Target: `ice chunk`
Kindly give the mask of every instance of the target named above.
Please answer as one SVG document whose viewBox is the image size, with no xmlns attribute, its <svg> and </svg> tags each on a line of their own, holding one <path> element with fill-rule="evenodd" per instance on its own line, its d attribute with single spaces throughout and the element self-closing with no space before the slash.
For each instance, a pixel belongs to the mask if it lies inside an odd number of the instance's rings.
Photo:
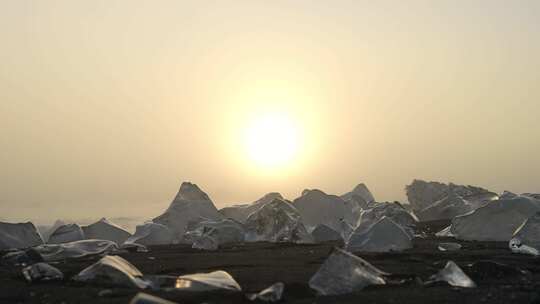
<svg viewBox="0 0 540 304">
<path fill-rule="evenodd" d="M 537 200 L 540 200 L 540 194 L 538 193 L 524 193 L 521 195 L 533 198 Z"/>
<path fill-rule="evenodd" d="M 451 242 L 447 242 L 443 243 L 439 243 L 438 248 L 438 250 L 443 251 L 455 251 L 461 249 L 462 247 L 460 244 Z"/>
<path fill-rule="evenodd" d="M 519 238 L 514 238 L 509 241 L 509 248 L 515 253 L 527 254 L 530 255 L 537 256 L 540 254 L 538 249 L 534 247 L 524 244 L 523 244 Z"/>
<path fill-rule="evenodd" d="M 342 240 L 341 236 L 338 232 L 331 228 L 323 224 L 319 224 L 315 228 L 311 233 L 315 242 L 324 242 L 331 241 Z"/>
<path fill-rule="evenodd" d="M 276 199 L 253 213 L 248 218 L 245 225 L 246 233 L 246 241 L 259 241 L 282 242 L 293 242 L 297 243 L 308 242 L 312 242 L 312 238 L 301 221 L 299 212 L 288 202 L 280 199 Z"/>
<path fill-rule="evenodd" d="M 248 295 L 248 299 L 253 301 L 257 300 L 265 302 L 276 302 L 281 300 L 284 289 L 284 284 L 280 282 L 278 282 L 263 290 L 257 294 L 254 294 Z"/>
<path fill-rule="evenodd" d="M 446 219 L 451 219 L 457 216 L 462 215 L 481 207 L 478 203 L 470 202 L 464 199 L 453 191 L 454 190 L 449 190 L 447 196 L 420 210 L 415 211 L 415 213 L 422 221 L 426 221 Z"/>
<path fill-rule="evenodd" d="M 56 261 L 71 258 L 78 258 L 91 255 L 110 253 L 117 251 L 119 248 L 115 242 L 104 240 L 83 240 L 74 242 L 59 244 L 46 244 L 35 247 L 34 248 L 43 258 L 46 262 L 52 261 Z"/>
<path fill-rule="evenodd" d="M 342 199 L 346 201 L 347 208 L 351 210 L 345 215 L 344 219 L 352 226 L 356 226 L 359 218 L 362 212 L 362 210 L 369 209 L 371 204 L 375 202 L 375 199 L 365 184 L 361 183 L 355 187 L 352 191 L 342 195 L 341 196 Z M 344 231 L 340 231 L 344 237 L 349 235 Z"/>
<path fill-rule="evenodd" d="M 391 219 L 385 216 L 383 216 L 380 220 L 367 229 L 358 228 L 353 232 L 348 241 L 346 246 L 347 250 L 352 251 L 378 252 L 399 251 L 412 248 L 411 236 L 404 230 L 404 228 L 397 224 Z"/>
<path fill-rule="evenodd" d="M 164 213 L 153 220 L 153 222 L 167 226 L 172 232 L 174 237 L 181 241 L 183 236 L 186 231 L 187 224 L 191 221 L 202 218 L 212 220 L 218 220 L 224 217 L 218 212 L 218 211 L 207 194 L 202 191 L 197 185 L 185 181 L 181 186 L 179 191 L 175 198 L 169 207 Z"/>
<path fill-rule="evenodd" d="M 340 230 L 338 231 L 340 234 L 342 239 L 344 240 L 348 240 L 348 239 L 354 230 L 355 228 L 351 225 L 345 220 L 341 220 L 340 225 Z M 356 224 L 355 225 L 356 227 Z"/>
<path fill-rule="evenodd" d="M 63 273 L 56 268 L 46 263 L 37 263 L 30 266 L 26 267 L 22 270 L 23 275 L 28 282 L 48 281 L 57 280 L 63 280 Z"/>
<path fill-rule="evenodd" d="M 484 241 L 508 241 L 512 238 L 513 234 L 523 223 L 528 218 L 540 210 L 540 201 L 530 197 L 524 196 L 518 196 L 514 198 L 494 201 L 483 207 L 479 208 L 468 214 L 456 217 L 452 221 L 451 231 L 458 239 Z"/>
<path fill-rule="evenodd" d="M 219 243 L 217 239 L 209 235 L 202 235 L 194 239 L 192 246 L 192 248 L 196 249 L 207 250 L 212 250 L 210 251 L 217 250 L 219 247 Z M 211 229 L 210 233 L 216 229 L 212 228 Z"/>
<path fill-rule="evenodd" d="M 97 239 L 108 240 L 113 241 L 120 245 L 126 241 L 131 235 L 131 234 L 122 228 L 104 218 L 102 218 L 97 222 L 87 226 L 83 226 L 82 229 L 87 240 L 88 239 Z"/>
<path fill-rule="evenodd" d="M 217 221 L 205 221 L 198 224 L 198 228 L 202 233 L 202 235 L 208 235 L 213 237 L 218 240 L 219 244 L 236 243 L 244 242 L 245 238 L 245 230 L 242 224 L 233 220 L 227 219 Z"/>
<path fill-rule="evenodd" d="M 18 266 L 19 265 L 25 266 L 44 261 L 42 256 L 34 248 L 30 248 L 25 250 L 20 250 L 9 252 L 2 256 L 2 263 L 5 264 Z"/>
<path fill-rule="evenodd" d="M 144 293 L 140 292 L 135 296 L 134 296 L 130 302 L 130 304 L 175 304 L 177 303 L 173 302 L 154 296 Z"/>
<path fill-rule="evenodd" d="M 499 199 L 511 199 L 517 197 L 517 194 L 513 193 L 514 192 L 507 191 L 505 190 L 499 197 Z"/>
<path fill-rule="evenodd" d="M 447 282 L 449 285 L 457 287 L 472 288 L 477 286 L 462 270 L 456 263 L 452 261 L 448 261 L 445 267 L 436 274 L 430 278 L 431 282 L 442 281 Z"/>
<path fill-rule="evenodd" d="M 42 239 L 35 226 L 31 222 L 23 223 L 12 223 L 0 222 L 0 250 L 3 250 L 15 248 L 26 248 L 35 246 L 39 245 L 43 243 Z"/>
<path fill-rule="evenodd" d="M 436 182 L 426 182 L 422 180 L 414 180 L 411 184 L 406 186 L 406 193 L 410 204 L 414 211 L 421 210 L 436 202 L 441 200 L 448 196 L 449 192 L 452 191 L 457 195 L 470 202 L 488 202 L 497 198 L 498 196 L 494 193 L 488 190 L 479 187 L 458 185 L 452 183 L 447 184 Z M 421 220 L 424 220 L 420 217 Z"/>
<path fill-rule="evenodd" d="M 57 228 L 66 224 L 64 221 L 60 220 L 56 220 L 52 225 L 45 225 L 37 226 L 37 228 L 41 235 L 44 242 L 47 242 L 50 236 Z"/>
<path fill-rule="evenodd" d="M 239 285 L 230 274 L 224 271 L 216 271 L 209 273 L 201 273 L 179 276 L 176 281 L 175 288 L 180 289 L 198 292 L 220 290 L 237 291 L 241 291 L 241 287 Z"/>
<path fill-rule="evenodd" d="M 386 284 L 384 276 L 388 274 L 376 268 L 364 260 L 348 252 L 335 248 L 334 250 L 319 269 L 312 277 L 309 282 L 310 287 L 322 295 L 336 295 L 349 293 L 360 290 L 369 285 L 382 285 Z"/>
<path fill-rule="evenodd" d="M 124 259 L 118 256 L 111 256 L 107 255 L 94 264 L 81 271 L 80 273 L 73 278 L 75 281 L 89 283 L 94 283 L 102 285 L 107 285 L 129 287 L 142 289 L 148 287 L 150 284 L 142 278 L 143 276 L 141 272 L 134 266 Z"/>
<path fill-rule="evenodd" d="M 315 227 L 320 224 L 323 224 L 330 227 L 335 230 L 340 229 L 337 225 L 341 219 L 343 219 L 352 212 L 346 202 L 338 196 L 333 195 L 329 195 L 319 190 L 316 189 L 312 190 L 304 190 L 301 197 L 294 200 L 292 204 L 298 211 L 300 213 L 302 221 L 306 227 Z"/>
<path fill-rule="evenodd" d="M 364 183 L 360 183 L 362 184 L 357 185 L 352 191 L 342 195 L 341 198 L 345 200 L 348 200 L 353 199 L 361 203 L 361 204 L 365 204 L 376 201 L 374 197 L 368 188 Z"/>
<path fill-rule="evenodd" d="M 169 228 L 163 225 L 149 222 L 142 225 L 138 225 L 136 228 L 135 234 L 128 238 L 125 242 L 127 244 L 135 243 L 147 246 L 156 245 L 165 245 L 172 244 L 174 239 L 173 234 Z"/>
<path fill-rule="evenodd" d="M 85 240 L 84 232 L 78 224 L 67 224 L 59 227 L 52 233 L 47 242 L 47 243 L 52 244 L 56 244 L 72 242 L 81 240 Z"/>
<path fill-rule="evenodd" d="M 447 227 L 440 231 L 435 234 L 438 237 L 454 237 L 454 235 L 451 231 L 451 225 Z"/>
<path fill-rule="evenodd" d="M 131 252 L 149 252 L 148 248 L 146 246 L 136 243 L 125 243 L 120 246 L 120 249 L 125 250 Z"/>
<path fill-rule="evenodd" d="M 347 211 L 344 218 L 342 220 L 346 221 L 349 225 L 356 225 L 360 216 L 360 215 L 363 210 L 368 208 L 368 204 L 367 203 L 365 204 L 361 202 L 355 198 L 352 198 L 348 200 L 345 200 L 345 204 Z"/>
<path fill-rule="evenodd" d="M 245 232 L 243 227 L 240 223 L 230 219 L 225 219 L 218 221 L 203 221 L 195 224 L 184 236 L 184 241 L 188 240 L 193 243 L 193 248 L 212 250 L 217 249 L 219 245 L 229 243 L 237 243 L 244 242 L 245 238 Z"/>
<path fill-rule="evenodd" d="M 513 252 L 534 255 L 536 256 L 539 255 L 540 245 L 540 212 L 538 212 L 524 221 L 524 222 L 515 232 L 512 238 L 509 243 L 509 247 Z"/>
<path fill-rule="evenodd" d="M 355 227 L 355 233 L 357 233 L 365 231 L 384 217 L 387 217 L 400 226 L 409 234 L 411 238 L 414 236 L 414 227 L 416 226 L 417 220 L 414 215 L 407 210 L 400 204 L 396 202 L 392 203 L 388 202 L 382 203 L 371 203 L 368 209 L 362 211 L 358 223 Z"/>
<path fill-rule="evenodd" d="M 236 205 L 220 209 L 219 212 L 227 218 L 235 220 L 241 223 L 245 223 L 249 215 L 253 212 L 259 209 L 265 205 L 272 202 L 275 199 L 284 199 L 280 193 L 273 192 L 265 195 L 261 198 L 254 202 L 250 204 Z"/>
</svg>

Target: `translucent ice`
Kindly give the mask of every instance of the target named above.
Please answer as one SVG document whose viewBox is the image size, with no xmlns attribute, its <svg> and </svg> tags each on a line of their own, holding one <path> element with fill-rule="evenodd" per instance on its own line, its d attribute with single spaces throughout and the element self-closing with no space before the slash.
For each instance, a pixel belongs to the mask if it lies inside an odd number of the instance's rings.
<svg viewBox="0 0 540 304">
<path fill-rule="evenodd" d="M 459 266 L 452 261 L 448 261 L 445 267 L 436 274 L 431 277 L 431 281 L 446 281 L 449 285 L 457 287 L 472 288 L 477 286 L 462 270 Z"/>
<path fill-rule="evenodd" d="M 453 251 L 461 249 L 462 246 L 461 245 L 457 243 L 448 242 L 446 243 L 439 243 L 438 248 L 441 251 Z"/>
<path fill-rule="evenodd" d="M 387 274 L 376 268 L 364 260 L 348 252 L 335 248 L 334 250 L 317 272 L 309 281 L 309 286 L 322 295 L 336 295 L 349 293 L 360 290 L 369 285 L 382 285 L 386 284 L 385 279 L 382 277 Z"/>
<path fill-rule="evenodd" d="M 36 263 L 23 269 L 22 272 L 25 278 L 29 282 L 48 281 L 57 280 L 62 280 L 64 276 L 62 272 L 56 268 L 46 263 Z"/>
<path fill-rule="evenodd" d="M 145 223 L 136 227 L 135 234 L 129 237 L 125 242 L 125 244 L 131 244 L 135 243 L 147 246 L 150 245 L 168 245 L 173 243 L 174 237 L 172 231 L 168 227 L 161 224 L 148 222 L 150 223 Z"/>
<path fill-rule="evenodd" d="M 175 289 L 181 289 L 198 292 L 205 291 L 222 290 L 237 291 L 241 291 L 241 287 L 239 285 L 230 274 L 224 271 L 215 271 L 210 273 L 200 273 L 181 276 L 176 279 Z"/>
<path fill-rule="evenodd" d="M 312 242 L 312 238 L 301 221 L 301 217 L 297 209 L 287 201 L 279 199 L 275 199 L 270 203 L 263 206 L 263 207 L 249 215 L 246 221 L 246 241 L 288 242 L 303 243 Z"/>
<path fill-rule="evenodd" d="M 281 300 L 284 289 L 284 284 L 280 282 L 278 282 L 263 290 L 257 294 L 252 294 L 248 296 L 248 299 L 253 300 L 257 300 L 265 302 L 276 302 Z"/>
<path fill-rule="evenodd" d="M 51 235 L 48 240 L 47 243 L 51 244 L 55 244 L 66 243 L 75 241 L 84 240 L 85 236 L 83 231 L 81 227 L 77 224 L 67 224 L 58 227 Z"/>
<path fill-rule="evenodd" d="M 411 236 L 407 233 L 405 229 L 384 215 L 381 219 L 367 229 L 362 229 L 362 227 L 358 227 L 351 235 L 347 243 L 347 250 L 354 251 L 377 252 L 399 251 L 412 248 Z"/>
<path fill-rule="evenodd" d="M 35 226 L 31 222 L 23 223 L 10 223 L 0 222 L 0 250 L 15 248 L 26 248 L 38 245 L 43 243 L 42 239 Z"/>
<path fill-rule="evenodd" d="M 534 255 L 536 256 L 539 255 L 540 245 L 540 212 L 536 213 L 525 221 L 515 232 L 512 239 L 510 240 L 509 245 L 510 248 L 513 252 Z"/>
<path fill-rule="evenodd" d="M 144 293 L 140 292 L 140 293 L 133 297 L 129 304 L 175 304 L 175 302 L 173 302 L 154 296 Z"/>
<path fill-rule="evenodd" d="M 73 279 L 80 282 L 87 282 L 105 285 L 121 286 L 139 288 L 145 288 L 149 286 L 149 283 L 142 279 L 142 273 L 134 266 L 119 256 L 105 256 L 99 261 L 83 270 L 77 275 Z"/>
<path fill-rule="evenodd" d="M 100 240 L 83 240 L 74 242 L 59 244 L 45 244 L 32 248 L 35 250 L 42 256 L 45 261 L 56 261 L 71 258 L 79 258 L 84 256 L 101 254 L 114 252 L 118 250 L 118 247 L 116 243 L 112 241 Z"/>
</svg>

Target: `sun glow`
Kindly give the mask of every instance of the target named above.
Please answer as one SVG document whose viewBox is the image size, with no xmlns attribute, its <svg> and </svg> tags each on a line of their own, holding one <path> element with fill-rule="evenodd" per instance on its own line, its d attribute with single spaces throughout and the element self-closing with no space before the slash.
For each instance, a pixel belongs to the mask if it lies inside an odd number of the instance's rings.
<svg viewBox="0 0 540 304">
<path fill-rule="evenodd" d="M 297 155 L 299 151 L 301 138 L 298 127 L 292 118 L 282 113 L 267 113 L 256 117 L 246 126 L 244 137 L 244 144 L 247 155 L 251 161 L 259 167 L 270 168 L 282 167 L 291 163 Z"/>
</svg>

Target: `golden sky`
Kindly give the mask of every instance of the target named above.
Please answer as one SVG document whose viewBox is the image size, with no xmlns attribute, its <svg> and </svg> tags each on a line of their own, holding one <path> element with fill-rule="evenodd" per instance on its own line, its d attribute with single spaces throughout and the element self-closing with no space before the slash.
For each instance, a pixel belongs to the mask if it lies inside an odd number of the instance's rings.
<svg viewBox="0 0 540 304">
<path fill-rule="evenodd" d="M 449 1 L 279 1 L 52 1 L 0 0 L 0 196 L 0 218 L 25 219 L 135 215 L 154 217 L 166 207 L 184 179 L 197 183 L 211 196 L 218 207 L 254 200 L 266 192 L 279 191 L 292 200 L 305 188 L 319 188 L 326 192 L 340 194 L 365 181 L 378 200 L 405 200 L 403 187 L 415 178 L 479 185 L 495 191 L 540 192 L 540 1 Z M 257 120 L 276 115 L 285 134 L 294 129 L 296 152 L 279 166 L 257 164 L 245 142 L 246 134 L 257 143 Z M 255 157 L 273 155 L 255 148 Z"/>
</svg>

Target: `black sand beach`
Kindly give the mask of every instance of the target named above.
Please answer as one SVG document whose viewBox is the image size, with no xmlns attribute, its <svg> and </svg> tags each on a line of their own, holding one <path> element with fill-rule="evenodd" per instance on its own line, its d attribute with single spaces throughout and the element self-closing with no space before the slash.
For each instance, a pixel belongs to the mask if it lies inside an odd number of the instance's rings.
<svg viewBox="0 0 540 304">
<path fill-rule="evenodd" d="M 435 238 L 432 233 L 444 227 L 445 222 L 419 223 L 419 231 L 426 233 L 426 237 L 414 239 L 414 248 L 400 253 L 355 253 L 382 270 L 392 274 L 389 284 L 384 286 L 369 287 L 357 293 L 343 296 L 319 297 L 308 287 L 308 281 L 335 246 L 340 244 L 331 243 L 308 245 L 260 243 L 229 245 L 215 251 L 205 252 L 181 245 L 150 247 L 150 252 L 121 254 L 145 274 L 160 274 L 175 275 L 222 270 L 229 272 L 238 282 L 245 293 L 254 293 L 278 281 L 286 283 L 282 303 L 460 303 L 534 303 L 540 300 L 540 260 L 530 256 L 513 254 L 503 242 L 459 242 L 464 246 L 461 250 L 453 252 L 443 252 L 436 250 L 440 241 L 456 241 L 448 238 Z M 71 277 L 100 258 L 92 257 L 62 262 L 54 265 L 64 272 L 67 279 L 63 282 L 30 284 L 25 281 L 20 272 L 20 268 L 4 266 L 0 267 L 0 303 L 128 303 L 138 290 L 85 285 L 68 281 Z M 469 289 L 451 287 L 445 284 L 424 286 L 423 282 L 443 267 L 448 260 L 453 260 L 475 281 L 478 287 Z M 161 292 L 148 292 L 179 303 L 253 303 L 240 294 L 214 293 L 200 294 Z M 111 289 L 104 296 L 98 294 L 105 289 Z"/>
</svg>

